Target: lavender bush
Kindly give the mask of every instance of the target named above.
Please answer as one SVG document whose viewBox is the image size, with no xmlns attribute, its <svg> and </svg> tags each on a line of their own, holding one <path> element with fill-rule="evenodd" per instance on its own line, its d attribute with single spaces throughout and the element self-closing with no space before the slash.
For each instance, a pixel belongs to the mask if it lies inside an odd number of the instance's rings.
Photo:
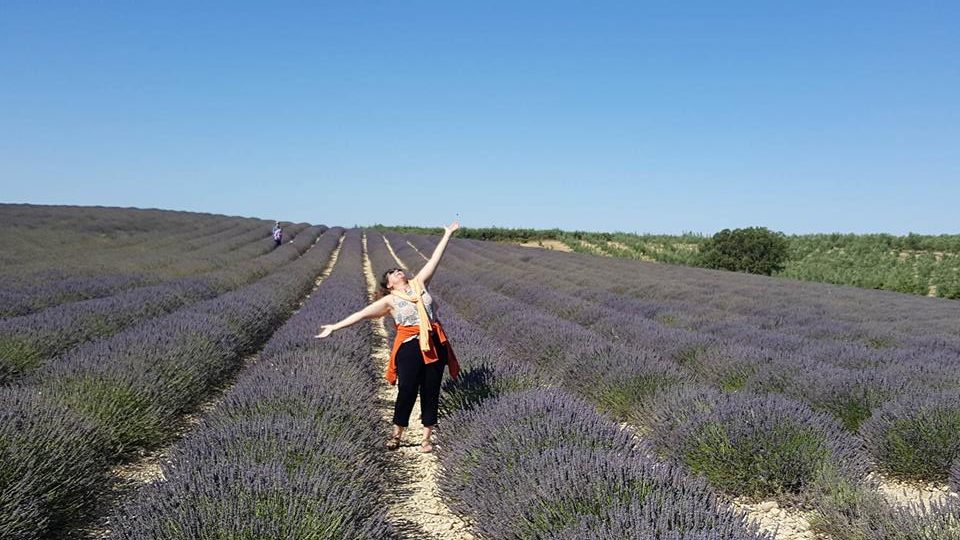
<svg viewBox="0 0 960 540">
<path fill-rule="evenodd" d="M 358 516 L 357 507 L 369 501 L 352 498 L 357 492 L 344 493 L 336 477 L 314 469 L 287 470 L 279 462 L 221 464 L 211 471 L 201 471 L 177 480 L 176 484 L 162 483 L 141 496 L 118 523 L 113 537 L 128 539 L 168 539 L 227 538 L 242 540 L 257 540 L 265 538 L 280 538 L 294 540 L 391 538 L 388 527 L 381 517 Z M 364 476 L 364 467 L 358 466 L 357 473 Z"/>
<path fill-rule="evenodd" d="M 562 391 L 536 389 L 506 395 L 485 403 L 483 407 L 454 414 L 438 431 L 438 441 L 445 449 L 441 457 L 445 470 L 441 480 L 441 487 L 452 493 L 467 494 L 480 487 L 476 479 L 483 471 L 484 465 L 480 460 L 499 455 L 502 459 L 500 468 L 510 468 L 520 456 L 559 446 L 581 446 L 588 449 L 605 448 L 619 450 L 633 448 L 633 442 L 627 433 L 605 421 L 588 405 Z"/>
<path fill-rule="evenodd" d="M 670 388 L 683 384 L 687 377 L 673 364 L 652 355 L 606 344 L 585 342 L 574 347 L 569 351 L 576 360 L 568 363 L 563 379 L 563 385 L 594 403 L 602 410 L 622 419 L 634 419 L 654 396 Z"/>
<path fill-rule="evenodd" d="M 848 431 L 856 432 L 864 421 L 868 420 L 877 409 L 889 400 L 910 390 L 910 381 L 891 377 L 881 371 L 831 369 L 825 365 L 814 371 L 809 371 L 806 377 L 799 379 L 800 384 L 787 390 L 788 394 L 798 399 L 802 399 L 814 408 L 831 414 L 837 418 Z M 816 373 L 816 377 L 811 377 L 810 373 Z"/>
<path fill-rule="evenodd" d="M 475 512 L 478 528 L 491 538 L 576 538 L 588 531 L 599 533 L 607 528 L 607 538 L 649 538 L 672 533 L 680 536 L 713 534 L 720 538 L 765 538 L 738 513 L 725 509 L 704 481 L 691 478 L 667 465 L 654 463 L 639 456 L 606 450 L 591 451 L 580 448 L 560 447 L 521 458 L 517 466 L 494 476 L 483 475 L 480 496 Z M 610 536 L 610 525 L 619 529 L 618 534 Z"/>
<path fill-rule="evenodd" d="M 105 462 L 102 442 L 95 428 L 66 408 L 50 402 L 33 389 L 0 388 L 0 538 L 32 539 L 41 538 L 46 531 L 59 527 L 76 519 L 89 509 L 97 490 L 104 482 Z"/>
<path fill-rule="evenodd" d="M 695 344 L 679 351 L 674 358 L 682 369 L 692 374 L 692 378 L 699 382 L 724 391 L 737 391 L 744 390 L 760 371 L 774 360 L 776 353 L 755 347 L 745 346 L 735 342 L 709 345 Z"/>
<path fill-rule="evenodd" d="M 691 479 L 668 466 L 651 463 L 635 451 L 633 438 L 574 397 L 558 390 L 529 390 L 486 401 L 480 407 L 452 415 L 440 433 L 442 474 L 439 482 L 442 491 L 449 496 L 453 508 L 474 518 L 476 532 L 483 538 L 568 538 L 618 523 L 624 538 L 654 537 L 673 534 L 680 539 L 714 530 L 722 538 L 763 538 L 739 514 L 721 508 L 711 490 L 701 481 Z"/>
<path fill-rule="evenodd" d="M 948 478 L 951 465 L 960 455 L 960 391 L 952 390 L 943 392 L 910 394 L 885 404 L 862 426 L 860 431 L 868 449 L 876 461 L 879 469 L 895 477 L 907 480 L 945 482 Z"/>
<path fill-rule="evenodd" d="M 845 478 L 861 478 L 866 472 L 866 462 L 857 439 L 846 432 L 829 416 L 815 412 L 801 404 L 778 395 L 756 396 L 740 394 L 727 394 L 704 388 L 682 390 L 666 396 L 659 401 L 648 419 L 650 432 L 646 439 L 656 452 L 706 477 L 712 485 L 732 495 L 756 498 L 779 497 L 788 499 L 810 496 L 810 488 L 822 475 L 833 474 Z"/>
<path fill-rule="evenodd" d="M 522 364 L 502 364 L 497 367 L 493 364 L 478 364 L 472 361 L 468 367 L 461 366 L 460 376 L 457 380 L 445 379 L 443 383 L 439 406 L 440 416 L 444 417 L 458 411 L 471 409 L 494 397 L 514 392 L 543 386 L 546 379 L 534 370 Z M 459 337 L 463 334 L 455 334 Z"/>
<path fill-rule="evenodd" d="M 817 511 L 811 523 L 815 531 L 836 540 L 960 540 L 960 505 L 956 499 L 950 498 L 941 503 L 896 506 L 887 501 L 877 490 L 876 486 L 867 483 L 853 484 L 843 479 L 832 478 L 820 483 L 816 506 Z"/>
</svg>

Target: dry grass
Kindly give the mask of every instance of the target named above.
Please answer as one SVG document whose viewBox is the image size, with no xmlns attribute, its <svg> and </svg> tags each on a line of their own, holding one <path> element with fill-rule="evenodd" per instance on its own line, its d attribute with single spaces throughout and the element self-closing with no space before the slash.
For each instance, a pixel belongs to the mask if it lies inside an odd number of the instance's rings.
<svg viewBox="0 0 960 540">
<path fill-rule="evenodd" d="M 545 239 L 543 240 L 521 243 L 518 245 L 525 247 L 532 247 L 548 249 L 565 252 L 572 252 L 573 250 L 562 241 Z"/>
</svg>

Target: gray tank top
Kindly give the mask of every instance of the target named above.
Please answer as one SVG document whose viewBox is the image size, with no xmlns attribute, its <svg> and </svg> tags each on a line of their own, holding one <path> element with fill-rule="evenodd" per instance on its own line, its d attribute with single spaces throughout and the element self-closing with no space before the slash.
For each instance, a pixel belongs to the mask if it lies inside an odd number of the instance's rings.
<svg viewBox="0 0 960 540">
<path fill-rule="evenodd" d="M 395 308 L 392 313 L 396 324 L 407 326 L 419 326 L 419 318 L 415 304 L 407 301 L 395 295 L 394 298 Z M 434 305 L 432 297 L 425 289 L 420 301 L 423 301 L 429 318 L 431 322 L 435 320 Z M 418 336 L 413 336 L 403 342 L 410 341 Z"/>
</svg>

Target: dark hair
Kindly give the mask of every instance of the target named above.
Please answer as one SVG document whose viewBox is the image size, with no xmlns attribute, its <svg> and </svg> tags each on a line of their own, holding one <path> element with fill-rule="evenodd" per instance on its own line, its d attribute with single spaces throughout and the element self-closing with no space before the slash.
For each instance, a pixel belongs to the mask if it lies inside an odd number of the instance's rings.
<svg viewBox="0 0 960 540">
<path fill-rule="evenodd" d="M 385 271 L 382 275 L 381 279 L 378 283 L 378 287 L 376 293 L 375 298 L 379 299 L 390 294 L 390 291 L 387 286 L 388 282 L 388 275 L 399 270 L 399 271 L 403 271 L 405 269 L 398 267 L 394 267 Z"/>
</svg>

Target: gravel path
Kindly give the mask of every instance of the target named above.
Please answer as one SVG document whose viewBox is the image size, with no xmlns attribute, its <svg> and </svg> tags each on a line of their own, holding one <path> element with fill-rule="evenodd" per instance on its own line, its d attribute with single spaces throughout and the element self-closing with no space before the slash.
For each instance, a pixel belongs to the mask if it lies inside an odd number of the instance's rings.
<svg viewBox="0 0 960 540">
<path fill-rule="evenodd" d="M 942 503 L 950 497 L 958 497 L 957 493 L 953 493 L 946 484 L 926 483 L 906 483 L 878 475 L 874 475 L 879 482 L 880 493 L 885 496 L 888 501 L 894 504 L 904 506 L 920 503 L 927 505 L 931 503 Z"/>
<path fill-rule="evenodd" d="M 775 540 L 813 540 L 826 537 L 814 533 L 811 529 L 809 518 L 812 512 L 805 512 L 792 508 L 783 508 L 775 501 L 765 501 L 757 503 L 749 503 L 742 500 L 733 500 L 732 506 L 745 512 L 750 519 L 758 524 L 762 530 L 773 533 Z"/>
<path fill-rule="evenodd" d="M 387 248 L 391 255 L 400 267 L 404 269 L 404 270 L 408 270 L 408 268 L 402 260 L 398 257 L 393 248 L 392 245 L 386 237 L 380 234 Z"/>
<path fill-rule="evenodd" d="M 404 432 L 400 448 L 392 452 L 385 450 L 389 455 L 391 472 L 387 480 L 393 484 L 388 487 L 390 509 L 387 514 L 397 527 L 410 538 L 441 539 L 473 539 L 466 522 L 451 512 L 440 496 L 436 481 L 439 464 L 435 453 L 443 449 L 434 443 L 434 453 L 423 454 L 419 451 L 423 429 L 419 416 L 419 405 L 417 404 L 411 417 L 408 429 Z M 381 378 L 378 393 L 380 399 L 384 430 L 384 445 L 392 428 L 393 405 L 396 398 L 397 389 Z M 387 333 L 382 318 L 372 325 L 376 334 L 373 356 L 379 368 L 384 369 L 388 360 L 390 351 Z M 366 254 L 367 236 L 363 235 L 364 266 L 368 287 L 368 293 L 372 299 L 376 287 L 376 283 L 369 260 Z"/>
</svg>

